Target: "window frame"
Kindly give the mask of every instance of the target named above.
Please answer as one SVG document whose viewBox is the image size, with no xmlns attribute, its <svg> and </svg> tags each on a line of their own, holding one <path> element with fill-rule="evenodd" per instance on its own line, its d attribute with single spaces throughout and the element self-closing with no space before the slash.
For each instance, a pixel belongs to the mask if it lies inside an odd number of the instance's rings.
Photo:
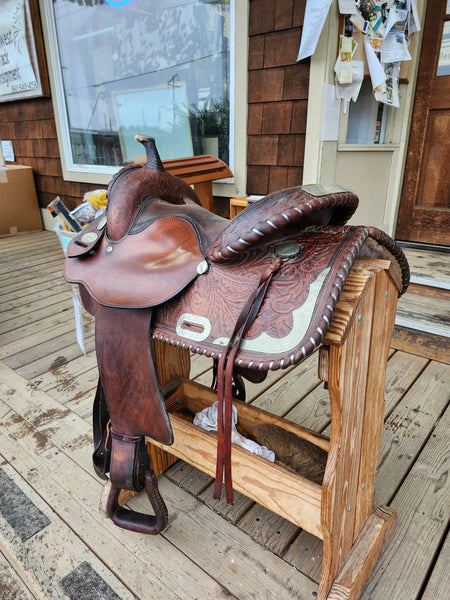
<svg viewBox="0 0 450 600">
<path fill-rule="evenodd" d="M 247 112 L 248 30 L 249 7 L 247 0 L 230 0 L 230 20 L 231 34 L 230 63 L 230 142 L 229 165 L 234 174 L 233 178 L 218 181 L 213 184 L 213 195 L 232 197 L 245 194 L 246 182 Z M 51 0 L 39 0 L 40 4 L 45 45 L 56 125 L 58 143 L 64 180 L 105 185 L 121 167 L 101 165 L 80 165 L 73 163 L 67 111 L 54 16 Z"/>
</svg>

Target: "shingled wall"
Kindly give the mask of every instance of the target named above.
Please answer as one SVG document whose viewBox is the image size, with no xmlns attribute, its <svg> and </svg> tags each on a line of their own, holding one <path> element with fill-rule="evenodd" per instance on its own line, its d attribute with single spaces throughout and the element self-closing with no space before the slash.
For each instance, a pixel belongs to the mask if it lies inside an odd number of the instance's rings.
<svg viewBox="0 0 450 600">
<path fill-rule="evenodd" d="M 93 185 L 75 182 L 65 181 L 62 176 L 61 162 L 57 140 L 56 127 L 52 102 L 50 98 L 39 98 L 26 100 L 0 103 L 0 139 L 13 141 L 13 147 L 15 155 L 15 164 L 31 166 L 33 170 L 37 193 L 40 207 L 44 208 L 58 195 L 70 210 L 74 209 L 81 201 L 86 191 L 93 189 Z M 105 186 L 94 186 L 100 188 Z"/>
<path fill-rule="evenodd" d="M 248 148 L 247 161 L 248 165 L 247 192 L 251 194 L 264 194 L 302 183 L 310 61 L 296 62 L 301 36 L 306 0 L 251 0 L 249 32 Z"/>
</svg>

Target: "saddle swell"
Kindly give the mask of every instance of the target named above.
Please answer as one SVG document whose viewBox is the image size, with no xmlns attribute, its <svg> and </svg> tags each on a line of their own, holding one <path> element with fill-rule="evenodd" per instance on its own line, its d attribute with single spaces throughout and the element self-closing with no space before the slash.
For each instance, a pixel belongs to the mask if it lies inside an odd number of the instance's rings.
<svg viewBox="0 0 450 600">
<path fill-rule="evenodd" d="M 138 209 L 147 197 L 155 193 L 160 198 L 172 204 L 186 204 L 188 201 L 198 205 L 202 205 L 191 187 L 182 180 L 172 175 L 165 170 L 156 148 L 154 138 L 137 135 L 136 140 L 142 143 L 146 151 L 147 157 L 146 166 L 134 164 L 124 168 L 115 175 L 108 186 L 108 236 L 110 240 L 117 241 L 123 238 L 128 232 Z"/>
<path fill-rule="evenodd" d="M 96 347 L 100 378 L 94 409 L 94 463 L 99 474 L 110 473 L 112 488 L 108 503 L 109 514 L 118 526 L 147 533 L 159 533 L 167 522 L 167 512 L 158 491 L 145 448 L 146 436 L 166 445 L 172 443 L 172 432 L 156 373 L 151 346 L 151 337 L 218 360 L 217 385 L 219 408 L 218 446 L 215 497 L 219 496 L 224 475 L 228 502 L 232 501 L 230 420 L 233 390 L 231 381 L 237 370 L 261 374 L 298 363 L 314 351 L 326 333 L 343 286 L 357 256 L 367 254 L 392 260 L 400 293 L 406 290 L 409 276 L 406 259 L 396 243 L 377 229 L 344 225 L 357 208 L 357 196 L 339 187 L 307 186 L 288 189 L 270 195 L 247 208 L 231 222 L 204 209 L 189 186 L 163 170 L 153 139 L 140 136 L 148 155 L 146 167 L 132 165 L 121 170 L 109 185 L 107 218 L 98 219 L 69 243 L 65 268 L 66 280 L 80 285 L 84 306 L 96 317 Z M 154 517 L 121 509 L 118 504 L 119 489 L 146 490 L 155 513 Z"/>
</svg>

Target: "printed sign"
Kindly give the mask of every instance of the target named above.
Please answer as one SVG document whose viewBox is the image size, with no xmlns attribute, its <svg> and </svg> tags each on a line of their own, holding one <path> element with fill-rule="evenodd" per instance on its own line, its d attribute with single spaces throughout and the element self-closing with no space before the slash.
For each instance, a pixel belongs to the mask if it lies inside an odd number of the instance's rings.
<svg viewBox="0 0 450 600">
<path fill-rule="evenodd" d="M 38 82 L 32 64 L 27 41 L 25 18 L 25 5 L 24 0 L 7 0 L 0 4 L 0 96 L 38 90 Z"/>
</svg>

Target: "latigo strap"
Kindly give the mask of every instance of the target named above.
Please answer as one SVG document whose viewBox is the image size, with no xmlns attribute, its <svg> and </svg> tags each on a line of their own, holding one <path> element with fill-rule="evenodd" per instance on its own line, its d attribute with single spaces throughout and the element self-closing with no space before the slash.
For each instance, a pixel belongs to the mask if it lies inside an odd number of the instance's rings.
<svg viewBox="0 0 450 600">
<path fill-rule="evenodd" d="M 231 461 L 231 437 L 232 415 L 232 390 L 233 372 L 236 355 L 241 341 L 251 326 L 258 313 L 274 274 L 280 268 L 282 258 L 278 257 L 264 271 L 257 287 L 246 303 L 239 316 L 229 342 L 226 348 L 219 357 L 217 390 L 218 396 L 218 409 L 217 422 L 218 430 L 216 475 L 214 491 L 214 499 L 220 499 L 223 474 L 225 475 L 226 499 L 228 503 L 233 502 L 233 495 Z"/>
</svg>

